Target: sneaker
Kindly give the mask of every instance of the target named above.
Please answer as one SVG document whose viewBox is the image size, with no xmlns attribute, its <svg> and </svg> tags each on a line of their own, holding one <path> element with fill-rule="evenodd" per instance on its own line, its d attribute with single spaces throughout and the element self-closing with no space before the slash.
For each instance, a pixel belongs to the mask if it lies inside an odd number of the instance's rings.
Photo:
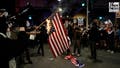
<svg viewBox="0 0 120 68">
<path fill-rule="evenodd" d="M 74 65 L 77 67 L 79 67 L 79 64 Z"/>
<path fill-rule="evenodd" d="M 115 51 L 111 51 L 111 54 L 115 53 L 113 52 Z"/>
<path fill-rule="evenodd" d="M 80 55 L 81 54 L 77 54 L 78 58 Z"/>
<path fill-rule="evenodd" d="M 75 55 L 75 53 L 72 53 L 72 55 Z"/>
<path fill-rule="evenodd" d="M 110 50 L 107 50 L 107 52 L 110 52 Z"/>
<path fill-rule="evenodd" d="M 79 68 L 81 68 L 85 66 L 85 64 L 79 64 Z"/>
<path fill-rule="evenodd" d="M 53 58 L 49 58 L 50 61 L 53 61 L 55 59 Z"/>
</svg>

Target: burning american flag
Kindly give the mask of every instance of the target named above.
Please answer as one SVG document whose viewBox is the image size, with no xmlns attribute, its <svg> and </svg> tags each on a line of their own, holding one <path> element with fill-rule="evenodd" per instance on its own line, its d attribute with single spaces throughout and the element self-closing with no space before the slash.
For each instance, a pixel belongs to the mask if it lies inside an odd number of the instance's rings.
<svg viewBox="0 0 120 68">
<path fill-rule="evenodd" d="M 50 45 L 50 47 L 55 58 L 56 57 L 60 55 L 64 52 L 69 48 L 69 43 L 68 42 L 66 30 L 63 24 L 60 16 L 58 12 L 56 13 L 55 14 L 51 20 L 46 19 L 48 20 L 46 20 L 47 24 L 47 28 L 45 29 L 47 29 L 47 33 L 49 34 L 48 40 Z"/>
</svg>

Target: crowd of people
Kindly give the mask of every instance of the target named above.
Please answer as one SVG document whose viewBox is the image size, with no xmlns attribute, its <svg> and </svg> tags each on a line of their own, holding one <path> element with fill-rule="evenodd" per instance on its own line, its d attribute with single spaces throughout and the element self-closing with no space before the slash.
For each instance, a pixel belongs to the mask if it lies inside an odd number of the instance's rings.
<svg viewBox="0 0 120 68">
<path fill-rule="evenodd" d="M 38 45 L 38 49 L 36 53 L 42 56 L 44 56 L 44 50 L 43 46 L 45 41 L 46 41 L 46 38 L 44 37 L 47 37 L 46 30 L 44 26 L 40 27 L 35 25 L 32 26 L 27 24 L 27 23 L 31 24 L 26 20 L 28 19 L 21 20 L 19 17 L 21 16 L 15 17 L 14 18 L 14 19 L 10 17 L 6 16 L 6 12 L 8 11 L 1 9 L 0 12 L 0 44 L 1 42 L 0 52 L 1 56 L 0 57 L 0 65 L 5 68 L 9 68 L 9 61 L 13 58 L 18 59 L 19 56 L 20 61 L 18 61 L 22 63 L 26 63 L 26 61 L 27 59 L 27 63 L 32 64 L 32 62 L 30 56 L 29 48 L 31 48 L 32 46 L 32 48 L 36 46 L 34 45 Z M 23 56 L 25 53 L 25 57 Z M 17 22 L 19 21 L 22 23 Z M 26 59 L 25 61 L 24 58 L 26 58 Z M 36 35 L 36 40 L 35 38 Z"/>
<path fill-rule="evenodd" d="M 96 50 L 99 49 L 103 49 L 112 54 L 116 52 L 120 45 L 119 40 L 120 42 L 120 26 L 116 27 L 114 27 L 114 24 L 109 20 L 105 22 L 100 22 L 99 19 L 93 19 L 92 23 L 91 21 L 89 27 L 87 28 L 83 25 L 79 26 L 78 23 L 79 22 L 71 23 L 71 20 L 67 20 L 70 21 L 67 28 L 68 30 L 68 34 L 71 40 L 73 49 L 72 48 L 73 52 L 72 50 L 72 55 L 80 56 L 81 54 L 81 49 L 85 47 L 89 47 L 91 51 L 91 55 L 90 58 L 94 60 L 92 61 L 96 61 L 97 59 L 97 54 Z"/>
<path fill-rule="evenodd" d="M 2 55 L 1 57 L 0 55 L 0 60 L 2 61 L 1 65 L 6 68 L 9 68 L 9 64 L 8 64 L 10 59 L 14 57 L 20 56 L 25 53 L 28 63 L 32 64 L 32 62 L 30 58 L 29 47 L 30 47 L 34 48 L 36 44 L 37 45 L 39 46 L 37 52 L 35 53 L 42 55 L 40 56 L 44 56 L 44 43 L 46 42 L 47 36 L 46 26 L 44 25 L 40 27 L 35 25 L 31 26 L 28 20 L 21 20 L 13 19 L 15 20 L 13 21 L 17 23 L 17 21 L 22 22 L 17 24 L 17 26 L 13 22 L 8 21 L 8 17 L 7 19 L 6 14 L 2 14 L 7 11 L 1 10 L 0 11 L 0 39 L 1 47 L 0 52 Z M 65 28 L 67 28 L 68 34 L 69 37 L 73 46 L 72 53 L 72 55 L 81 56 L 81 49 L 85 47 L 90 47 L 91 53 L 91 54 L 90 58 L 94 60 L 92 61 L 96 61 L 97 59 L 97 54 L 96 50 L 99 49 L 104 49 L 108 52 L 112 53 L 112 54 L 117 51 L 115 49 L 120 47 L 120 42 L 119 44 L 120 38 L 120 26 L 116 27 L 115 28 L 113 22 L 107 21 L 107 23 L 103 22 L 101 22 L 97 19 L 93 19 L 93 20 L 90 24 L 88 28 L 87 29 L 85 25 L 78 25 L 78 21 L 74 22 L 73 21 L 66 23 L 69 25 Z M 19 19 L 19 17 L 17 18 Z"/>
</svg>

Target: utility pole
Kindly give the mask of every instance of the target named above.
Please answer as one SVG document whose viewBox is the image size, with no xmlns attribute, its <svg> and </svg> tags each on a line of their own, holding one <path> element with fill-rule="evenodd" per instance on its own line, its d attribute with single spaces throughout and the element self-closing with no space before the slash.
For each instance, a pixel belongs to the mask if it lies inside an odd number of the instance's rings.
<svg viewBox="0 0 120 68">
<path fill-rule="evenodd" d="M 87 2 L 86 1 L 87 5 L 86 9 L 87 7 L 87 11 L 86 14 L 87 12 L 86 23 L 86 29 L 88 29 L 89 23 L 88 25 L 89 21 L 89 0 L 86 0 Z"/>
</svg>

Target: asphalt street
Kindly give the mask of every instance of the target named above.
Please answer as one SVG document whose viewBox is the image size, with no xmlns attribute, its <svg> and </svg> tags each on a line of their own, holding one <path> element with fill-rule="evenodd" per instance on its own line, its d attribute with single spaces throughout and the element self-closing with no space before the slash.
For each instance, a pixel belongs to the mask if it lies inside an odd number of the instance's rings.
<svg viewBox="0 0 120 68">
<path fill-rule="evenodd" d="M 37 47 L 32 49 L 30 49 L 31 57 L 33 63 L 31 64 L 24 64 L 23 67 L 26 68 L 78 68 L 76 67 L 72 64 L 70 60 L 66 60 L 64 59 L 65 55 L 57 56 L 59 57 L 54 58 L 52 54 L 48 44 L 45 44 L 44 47 L 45 55 L 43 56 L 41 56 L 36 53 L 37 51 Z M 78 56 L 74 56 L 79 60 L 80 60 L 80 62 L 85 64 L 86 65 L 82 68 L 120 68 L 120 53 L 118 52 L 116 52 L 112 54 L 108 52 L 105 50 L 99 50 L 98 48 L 97 53 L 97 57 L 99 61 L 98 62 L 94 62 L 89 58 L 90 54 L 90 50 L 89 47 L 87 48 L 82 48 L 81 52 L 81 56 L 77 57 Z M 71 47 L 73 50 L 72 46 Z"/>
</svg>

